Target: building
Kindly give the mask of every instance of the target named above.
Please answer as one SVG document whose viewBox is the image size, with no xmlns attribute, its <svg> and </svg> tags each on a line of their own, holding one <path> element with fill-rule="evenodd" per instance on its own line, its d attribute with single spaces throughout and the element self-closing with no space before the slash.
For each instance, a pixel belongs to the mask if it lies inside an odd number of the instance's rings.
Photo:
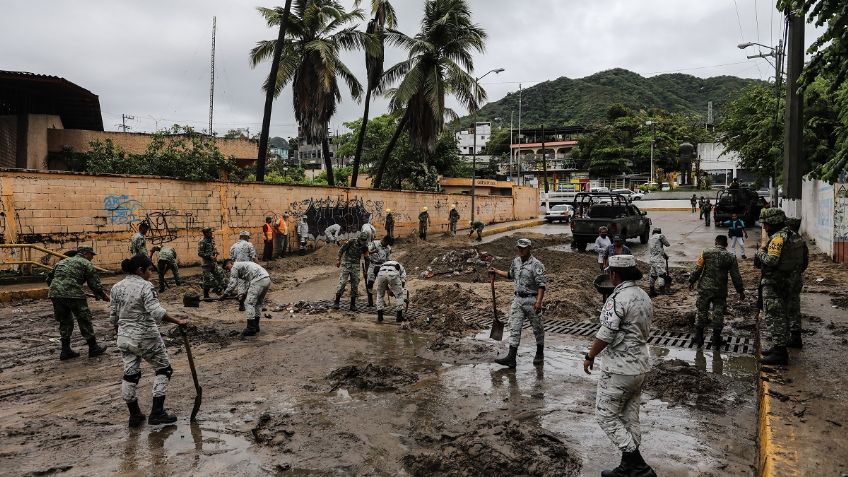
<svg viewBox="0 0 848 477">
<path fill-rule="evenodd" d="M 98 96 L 87 90 L 60 77 L 22 72 L 0 71 L 0 167 L 41 170 L 68 170 L 70 153 L 89 151 L 91 141 L 104 141 L 108 139 L 127 152 L 139 154 L 145 152 L 154 135 L 148 134 L 104 131 L 103 123 Z M 258 150 L 256 144 L 246 139 L 231 139 L 215 138 L 216 145 L 225 156 L 233 157 L 240 166 L 249 166 L 255 162 Z"/>
<path fill-rule="evenodd" d="M 571 191 L 585 182 L 588 177 L 586 171 L 580 170 L 579 164 L 572 157 L 571 152 L 578 144 L 578 138 L 586 130 L 579 126 L 568 126 L 557 128 L 546 129 L 538 128 L 522 129 L 515 143 L 511 144 L 513 159 L 510 166 L 510 177 L 517 177 L 521 184 L 535 184 L 539 187 L 544 187 L 544 179 L 547 174 L 548 188 L 552 191 Z"/>
<path fill-rule="evenodd" d="M 481 179 L 477 178 L 475 186 L 475 194 L 478 196 L 512 196 L 514 184 L 509 181 L 500 181 L 488 179 Z M 472 187 L 472 178 L 459 178 L 441 177 L 439 181 L 442 192 L 450 194 L 463 194 L 470 195 Z"/>
<path fill-rule="evenodd" d="M 479 154 L 488 142 L 491 137 L 491 122 L 477 122 L 476 125 L 464 130 L 459 131 L 455 135 L 460 154 L 465 155 Z M 476 135 L 476 152 L 474 146 L 475 142 L 475 133 Z"/>
<path fill-rule="evenodd" d="M 726 151 L 724 147 L 721 143 L 699 143 L 697 146 L 697 159 L 699 162 L 700 171 L 709 175 L 713 184 L 720 185 L 728 185 L 735 178 L 741 182 L 750 182 L 755 179 L 753 174 L 746 170 L 740 167 L 740 157 L 736 152 L 730 151 Z"/>
<path fill-rule="evenodd" d="M 280 137 L 274 137 L 269 140 L 269 155 L 273 157 L 284 161 L 288 161 L 289 157 L 289 147 L 288 140 L 284 138 Z"/>
</svg>

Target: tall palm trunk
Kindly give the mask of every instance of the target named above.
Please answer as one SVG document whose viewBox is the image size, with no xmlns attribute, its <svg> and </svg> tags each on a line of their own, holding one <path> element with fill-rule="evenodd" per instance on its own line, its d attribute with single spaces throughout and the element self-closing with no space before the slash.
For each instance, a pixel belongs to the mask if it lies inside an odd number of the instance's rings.
<svg viewBox="0 0 848 477">
<path fill-rule="evenodd" d="M 410 112 L 409 108 L 407 108 L 406 112 L 399 123 L 397 128 L 386 149 L 379 165 L 373 187 L 378 190 L 381 186 L 383 174 L 389 158 L 399 139 L 407 124 Z"/>
<path fill-rule="evenodd" d="M 256 179 L 259 183 L 264 181 L 268 148 L 270 124 L 274 95 L 283 45 L 290 13 L 292 0 L 286 0 L 280 24 L 277 41 L 275 45 L 269 77 L 267 84 L 266 97 L 265 101 L 256 168 Z"/>
<path fill-rule="evenodd" d="M 332 187 L 335 186 L 335 182 L 334 173 L 332 162 L 332 158 L 330 157 L 329 142 L 328 138 L 325 136 L 322 140 L 322 154 L 324 158 L 325 165 L 327 172 L 327 180 L 328 186 Z"/>
<path fill-rule="evenodd" d="M 361 158 L 361 155 L 363 147 L 369 115 L 370 102 L 372 91 L 373 90 L 369 87 L 366 93 L 364 104 L 364 111 L 363 118 L 358 136 L 354 159 L 353 164 L 353 168 L 351 178 L 351 187 L 356 187 Z"/>
</svg>

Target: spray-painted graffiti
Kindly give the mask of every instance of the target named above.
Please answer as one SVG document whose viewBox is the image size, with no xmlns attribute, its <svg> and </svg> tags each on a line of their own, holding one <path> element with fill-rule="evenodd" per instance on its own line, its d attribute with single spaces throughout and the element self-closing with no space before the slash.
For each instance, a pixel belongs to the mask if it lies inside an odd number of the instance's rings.
<svg viewBox="0 0 848 477">
<path fill-rule="evenodd" d="M 135 200 L 131 200 L 128 195 L 109 195 L 104 198 L 104 210 L 108 212 L 112 224 L 131 224 L 142 221 L 147 213 L 142 203 Z"/>
<path fill-rule="evenodd" d="M 836 191 L 836 200 L 834 206 L 834 219 L 833 223 L 834 227 L 834 240 L 838 242 L 843 242 L 848 241 L 848 191 L 845 185 L 843 185 Z"/>
<path fill-rule="evenodd" d="M 130 230 L 136 231 L 140 223 L 145 222 L 149 224 L 150 228 L 147 234 L 147 241 L 157 246 L 175 240 L 179 229 L 191 229 L 197 227 L 197 221 L 192 212 L 188 211 L 180 211 L 173 209 L 147 210 L 144 204 L 125 195 L 111 195 L 104 198 L 104 210 L 109 214 L 109 221 L 113 224 L 122 224 L 129 225 Z"/>
</svg>

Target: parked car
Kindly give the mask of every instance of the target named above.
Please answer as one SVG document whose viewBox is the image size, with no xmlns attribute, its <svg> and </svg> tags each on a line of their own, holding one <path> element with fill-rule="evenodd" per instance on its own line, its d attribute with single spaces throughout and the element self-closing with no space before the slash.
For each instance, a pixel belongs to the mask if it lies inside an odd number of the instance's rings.
<svg viewBox="0 0 848 477">
<path fill-rule="evenodd" d="M 576 196 L 573 204 L 574 210 L 571 221 L 571 228 L 573 240 L 572 246 L 581 251 L 585 250 L 587 244 L 595 241 L 599 227 L 606 226 L 611 235 L 622 235 L 625 241 L 630 238 L 638 238 L 643 245 L 648 242 L 652 223 L 646 212 L 641 211 L 621 194 L 581 193 Z"/>
<path fill-rule="evenodd" d="M 610 189 L 607 187 L 594 187 L 590 189 L 591 194 L 592 193 L 609 193 Z"/>
<path fill-rule="evenodd" d="M 636 191 L 633 191 L 629 189 L 615 189 L 611 191 L 614 194 L 620 194 L 626 197 L 631 201 L 636 200 L 640 200 L 644 198 L 644 193 Z"/>
<path fill-rule="evenodd" d="M 545 216 L 545 220 L 550 223 L 557 221 L 567 223 L 569 222 L 573 214 L 573 206 L 569 204 L 559 204 L 553 206 L 547 211 Z"/>
</svg>

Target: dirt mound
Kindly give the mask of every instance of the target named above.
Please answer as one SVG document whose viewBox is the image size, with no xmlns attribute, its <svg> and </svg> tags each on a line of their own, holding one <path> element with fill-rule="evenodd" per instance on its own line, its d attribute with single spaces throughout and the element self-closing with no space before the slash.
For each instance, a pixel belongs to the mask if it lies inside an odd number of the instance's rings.
<svg viewBox="0 0 848 477">
<path fill-rule="evenodd" d="M 844 309 L 848 309 L 848 296 L 843 296 L 839 297 L 835 297 L 831 299 L 831 302 L 833 306 Z"/>
<path fill-rule="evenodd" d="M 285 258 L 275 260 L 271 262 L 259 262 L 270 272 L 280 272 L 285 273 L 294 269 L 315 266 L 334 266 L 337 259 L 339 247 L 338 245 L 326 245 L 320 241 L 319 248 L 315 251 L 310 250 L 305 255 L 301 256 L 296 249 L 288 254 Z"/>
<path fill-rule="evenodd" d="M 305 301 L 300 301 L 295 303 L 290 307 L 278 307 L 271 310 L 276 312 L 290 310 L 296 313 L 306 314 L 308 315 L 325 314 L 331 312 L 331 307 L 320 303 Z"/>
<path fill-rule="evenodd" d="M 571 321 L 580 321 L 598 316 L 597 310 L 602 306 L 602 297 L 591 285 L 597 273 L 576 269 L 574 275 L 556 274 L 547 274 L 548 282 L 544 301 L 545 317 L 553 319 Z"/>
<path fill-rule="evenodd" d="M 578 476 L 583 465 L 579 456 L 555 435 L 528 423 L 515 420 L 499 421 L 479 419 L 469 424 L 470 431 L 455 436 L 443 435 L 432 439 L 436 446 L 435 450 L 406 455 L 402 460 L 405 469 L 413 476 L 480 476 L 507 475 L 538 476 Z"/>
<path fill-rule="evenodd" d="M 729 378 L 705 372 L 678 358 L 659 362 L 649 373 L 644 380 L 643 388 L 655 397 L 672 405 L 680 404 L 715 413 L 724 414 L 726 402 Z"/>
<path fill-rule="evenodd" d="M 332 384 L 332 391 L 341 388 L 353 388 L 372 391 L 391 391 L 418 381 L 417 374 L 409 372 L 397 367 L 376 365 L 369 363 L 365 367 L 353 366 L 346 366 L 335 370 L 328 375 L 327 380 Z"/>
<path fill-rule="evenodd" d="M 667 330 L 687 332 L 691 330 L 694 326 L 695 318 L 695 312 L 694 301 L 690 302 L 675 295 L 662 295 L 653 298 L 654 308 L 654 312 L 651 327 Z"/>
<path fill-rule="evenodd" d="M 421 309 L 427 309 L 429 313 L 426 319 L 418 319 L 410 322 L 410 327 L 418 330 L 454 333 L 461 333 L 470 329 L 479 329 L 479 326 L 466 320 L 459 312 L 466 310 L 481 309 L 492 304 L 471 291 L 463 288 L 457 283 L 450 285 L 431 285 L 418 290 L 411 294 L 411 307 Z"/>
<path fill-rule="evenodd" d="M 263 412 L 259 417 L 255 426 L 250 430 L 250 435 L 255 442 L 270 446 L 285 446 L 290 440 L 295 433 L 293 424 L 291 422 L 291 416 L 288 414 L 276 414 L 267 412 Z"/>
<path fill-rule="evenodd" d="M 192 345 L 203 344 L 218 344 L 222 348 L 227 346 L 234 340 L 238 338 L 240 331 L 232 328 L 220 328 L 203 325 L 199 325 L 189 324 L 186 329 L 189 340 Z M 183 346 L 184 341 L 179 327 L 173 326 L 167 333 L 165 339 L 166 346 L 175 347 Z M 225 326 L 222 324 L 217 326 Z"/>
</svg>

